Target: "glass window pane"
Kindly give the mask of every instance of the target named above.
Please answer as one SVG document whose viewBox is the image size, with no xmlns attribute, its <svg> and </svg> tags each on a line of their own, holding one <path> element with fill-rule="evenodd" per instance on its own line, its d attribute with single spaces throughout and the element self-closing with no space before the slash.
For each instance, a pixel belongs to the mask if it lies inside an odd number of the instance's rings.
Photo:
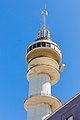
<svg viewBox="0 0 80 120">
<path fill-rule="evenodd" d="M 73 120 L 73 116 L 71 116 L 66 119 L 67 120 Z"/>
<path fill-rule="evenodd" d="M 37 43 L 37 47 L 41 47 L 41 43 Z"/>
<path fill-rule="evenodd" d="M 42 46 L 45 47 L 46 47 L 46 43 L 44 42 L 42 42 Z"/>
<path fill-rule="evenodd" d="M 51 46 L 50 43 L 46 43 L 48 44 L 45 46 L 50 47 Z"/>
<path fill-rule="evenodd" d="M 27 51 L 27 53 L 31 50 L 28 48 Z"/>
<path fill-rule="evenodd" d="M 34 44 L 33 47 L 33 49 L 36 48 L 36 44 Z"/>
<path fill-rule="evenodd" d="M 30 46 L 30 50 L 32 50 L 32 46 Z"/>
<path fill-rule="evenodd" d="M 54 48 L 54 45 L 52 44 L 51 43 L 51 48 L 55 49 Z"/>
</svg>

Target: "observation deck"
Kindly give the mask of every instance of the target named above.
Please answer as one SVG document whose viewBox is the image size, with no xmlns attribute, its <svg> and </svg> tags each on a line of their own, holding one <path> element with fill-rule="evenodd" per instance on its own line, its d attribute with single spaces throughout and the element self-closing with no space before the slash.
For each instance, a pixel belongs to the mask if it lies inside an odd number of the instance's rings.
<svg viewBox="0 0 80 120">
<path fill-rule="evenodd" d="M 45 40 L 41 39 L 37 41 L 36 41 L 29 46 L 27 50 L 27 54 L 26 59 L 28 63 L 33 59 L 42 56 L 40 57 L 45 57 L 43 56 L 48 57 L 55 59 L 59 65 L 62 59 L 62 54 L 60 49 L 58 45 L 51 40 Z"/>
</svg>

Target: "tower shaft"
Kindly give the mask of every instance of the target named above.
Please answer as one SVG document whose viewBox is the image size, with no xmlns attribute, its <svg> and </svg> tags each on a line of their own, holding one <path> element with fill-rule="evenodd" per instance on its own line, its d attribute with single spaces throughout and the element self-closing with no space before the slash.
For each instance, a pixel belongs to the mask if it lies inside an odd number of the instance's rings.
<svg viewBox="0 0 80 120">
<path fill-rule="evenodd" d="M 49 75 L 45 74 L 40 74 L 30 77 L 29 84 L 29 97 L 39 95 L 51 95 L 51 88 L 50 79 Z"/>
<path fill-rule="evenodd" d="M 37 74 L 39 75 L 32 76 L 29 81 L 29 97 L 36 96 L 40 96 L 43 95 L 41 96 L 47 95 L 51 95 L 51 91 L 50 78 L 47 74 Z M 28 120 L 40 120 L 47 116 L 48 115 L 50 115 L 51 111 L 50 105 L 46 103 L 46 105 L 43 101 L 43 103 L 38 103 L 37 105 L 37 103 L 33 105 L 30 105 L 28 108 L 27 117 L 28 115 Z M 41 100 L 42 102 L 42 99 Z"/>
<path fill-rule="evenodd" d="M 38 105 L 33 105 L 29 106 L 28 110 L 28 114 L 27 119 L 30 120 L 45 120 L 43 119 L 50 115 L 51 111 L 50 106 L 47 104 L 36 104 Z"/>
</svg>

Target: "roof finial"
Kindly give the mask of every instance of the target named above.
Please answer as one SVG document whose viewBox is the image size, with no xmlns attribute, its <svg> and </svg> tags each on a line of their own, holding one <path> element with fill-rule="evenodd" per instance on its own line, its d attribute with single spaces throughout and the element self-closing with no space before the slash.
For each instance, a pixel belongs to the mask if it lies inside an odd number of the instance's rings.
<svg viewBox="0 0 80 120">
<path fill-rule="evenodd" d="M 46 16 L 48 16 L 48 12 L 46 11 L 46 8 L 44 9 L 41 14 L 42 14 L 42 17 L 43 17 L 43 24 L 42 24 L 42 28 L 44 29 L 44 28 L 46 28 Z M 46 6 L 45 6 L 46 7 Z"/>
<path fill-rule="evenodd" d="M 41 30 L 39 30 L 38 35 L 38 39 L 45 39 L 50 40 L 50 33 L 48 29 L 46 27 L 46 17 L 48 14 L 48 12 L 46 10 L 46 5 L 44 10 L 43 8 L 42 14 L 41 12 L 43 19 L 43 21 Z"/>
</svg>

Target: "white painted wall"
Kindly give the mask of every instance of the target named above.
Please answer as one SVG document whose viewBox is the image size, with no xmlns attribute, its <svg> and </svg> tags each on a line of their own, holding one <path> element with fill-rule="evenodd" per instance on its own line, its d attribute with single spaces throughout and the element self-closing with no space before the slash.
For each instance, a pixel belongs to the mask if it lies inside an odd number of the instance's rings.
<svg viewBox="0 0 80 120">
<path fill-rule="evenodd" d="M 51 110 L 49 105 L 47 104 L 39 104 L 37 105 L 30 105 L 28 108 L 27 116 L 27 120 L 42 120 L 47 116 L 51 114 Z"/>
<path fill-rule="evenodd" d="M 35 76 L 31 76 L 29 82 L 29 96 L 40 95 L 51 95 L 51 88 L 50 79 L 49 75 L 45 74 L 39 74 Z"/>
</svg>

